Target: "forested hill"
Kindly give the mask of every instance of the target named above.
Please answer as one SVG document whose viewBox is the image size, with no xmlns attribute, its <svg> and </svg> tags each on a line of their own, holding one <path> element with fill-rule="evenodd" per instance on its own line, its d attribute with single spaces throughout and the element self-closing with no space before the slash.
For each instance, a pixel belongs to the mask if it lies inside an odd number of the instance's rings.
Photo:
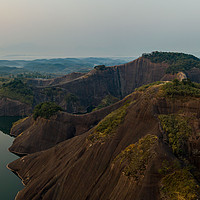
<svg viewBox="0 0 200 200">
<path fill-rule="evenodd" d="M 200 68 L 200 59 L 192 55 L 183 53 L 165 52 L 160 52 L 156 51 L 151 53 L 146 54 L 146 53 L 141 56 L 144 58 L 146 58 L 151 60 L 151 62 L 156 63 L 160 63 L 164 62 L 170 65 L 168 67 L 166 72 L 169 73 L 176 73 L 181 71 L 184 72 L 192 69 L 193 68 Z"/>
</svg>

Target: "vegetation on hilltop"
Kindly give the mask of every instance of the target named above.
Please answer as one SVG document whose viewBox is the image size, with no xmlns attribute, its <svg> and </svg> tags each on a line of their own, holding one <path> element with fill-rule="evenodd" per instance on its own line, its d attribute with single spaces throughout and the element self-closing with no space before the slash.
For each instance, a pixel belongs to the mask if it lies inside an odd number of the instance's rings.
<svg viewBox="0 0 200 200">
<path fill-rule="evenodd" d="M 119 108 L 108 115 L 102 120 L 99 122 L 95 129 L 93 133 L 88 136 L 88 139 L 93 142 L 103 139 L 113 134 L 116 129 L 123 121 L 126 115 L 128 106 L 130 105 L 130 102 L 126 102 L 124 105 Z"/>
<path fill-rule="evenodd" d="M 31 88 L 25 83 L 20 79 L 14 79 L 7 83 L 2 84 L 1 88 L 0 89 L 0 96 L 7 97 L 13 99 L 18 100 L 22 102 L 27 104 L 32 105 L 33 101 L 33 92 Z"/>
<path fill-rule="evenodd" d="M 56 114 L 58 111 L 62 111 L 62 108 L 53 102 L 44 102 L 42 103 L 41 103 L 36 106 L 35 107 L 33 113 L 33 117 L 35 121 L 38 117 L 40 117 L 48 119 L 52 116 Z"/>
<path fill-rule="evenodd" d="M 179 97 L 200 97 L 200 85 L 199 83 L 191 82 L 191 80 L 189 79 L 184 79 L 181 81 L 180 81 L 177 79 L 174 80 L 170 82 L 158 81 L 157 81 L 140 87 L 135 89 L 135 91 L 139 91 L 142 92 L 149 88 L 153 86 L 159 85 L 163 85 L 160 87 L 162 91 L 162 95 L 166 97 L 174 98 Z"/>
<path fill-rule="evenodd" d="M 164 90 L 164 95 L 168 97 L 179 97 L 177 96 L 186 97 L 186 96 L 193 97 L 200 97 L 200 84 L 192 82 L 188 79 L 183 79 L 183 81 L 178 81 L 176 78 L 174 81 L 170 82 L 167 83 L 162 86 L 163 92 Z"/>
<path fill-rule="evenodd" d="M 167 69 L 166 73 L 171 73 L 173 74 L 182 71 L 184 72 L 193 68 L 200 68 L 200 59 L 192 55 L 188 54 L 181 53 L 167 52 L 162 52 L 156 51 L 151 53 L 145 54 L 143 54 L 142 57 L 149 59 L 154 63 L 160 63 L 164 62 L 170 65 Z"/>
</svg>

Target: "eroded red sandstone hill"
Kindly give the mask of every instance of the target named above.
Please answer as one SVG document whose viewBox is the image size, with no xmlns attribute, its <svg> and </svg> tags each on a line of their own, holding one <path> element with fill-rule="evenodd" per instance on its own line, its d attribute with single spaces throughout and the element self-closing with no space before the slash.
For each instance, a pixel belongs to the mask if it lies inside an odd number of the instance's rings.
<svg viewBox="0 0 200 200">
<path fill-rule="evenodd" d="M 141 57 L 133 61 L 122 65 L 109 67 L 98 67 L 86 74 L 80 73 L 74 73 L 54 79 L 48 80 L 43 80 L 29 79 L 27 82 L 32 88 L 34 96 L 33 107 L 38 104 L 45 101 L 53 101 L 60 105 L 66 111 L 70 113 L 84 113 L 89 112 L 100 103 L 102 99 L 109 95 L 122 99 L 127 95 L 133 92 L 134 89 L 142 85 L 162 80 L 172 80 L 177 75 L 166 74 L 166 71 L 170 65 L 165 62 L 152 62 L 149 58 Z M 31 107 L 23 103 L 18 104 L 14 104 L 10 107 L 14 107 L 13 111 L 9 109 L 7 103 L 3 99 L 0 103 L 0 116 L 5 115 L 18 115 L 22 113 L 21 109 L 23 108 L 25 114 L 28 115 L 31 111 Z M 185 72 L 187 76 L 193 81 L 200 82 L 200 69 L 193 67 Z"/>
<path fill-rule="evenodd" d="M 173 80 L 176 76 L 176 74 L 172 75 L 171 73 L 166 74 L 166 70 L 170 65 L 166 62 L 154 63 L 149 59 L 141 57 L 133 61 L 122 65 L 109 67 L 103 67 L 97 68 L 84 75 L 73 75 L 71 79 L 69 74 L 66 78 L 56 79 L 44 87 L 37 87 L 35 90 L 36 99 L 35 97 L 36 104 L 45 101 L 50 101 L 54 100 L 60 105 L 67 111 L 73 113 L 82 112 L 86 112 L 88 108 L 98 105 L 103 98 L 107 95 L 111 95 L 121 99 L 134 91 L 134 89 L 143 85 L 157 81 L 162 81 Z M 187 77 L 196 82 L 200 82 L 200 69 L 196 68 L 192 68 L 186 72 Z M 77 101 L 66 101 L 66 95 L 71 94 L 77 96 Z M 57 95 L 53 96 L 52 95 L 48 96 L 44 91 L 48 88 L 56 91 Z"/>
<path fill-rule="evenodd" d="M 122 101 L 120 107 L 118 103 L 114 111 L 109 107 L 107 113 L 112 112 L 96 125 L 89 128 L 88 123 L 83 123 L 76 121 L 75 126 L 80 123 L 84 130 L 89 129 L 88 131 L 79 132 L 77 136 L 62 142 L 47 150 L 31 154 L 21 158 L 8 165 L 8 167 L 20 176 L 26 186 L 16 197 L 17 200 L 47 200 L 51 199 L 58 200 L 103 200 L 107 199 L 116 200 L 149 200 L 172 199 L 173 195 L 178 195 L 183 198 L 188 199 L 199 199 L 198 175 L 200 166 L 199 154 L 200 150 L 200 139 L 199 135 L 200 127 L 200 98 L 196 97 L 172 98 L 167 98 L 162 96 L 161 86 L 154 86 L 143 91 L 139 91 L 135 92 Z M 178 142 L 174 148 L 165 132 L 165 125 L 161 122 L 167 116 L 171 117 L 178 125 L 177 138 L 180 133 L 185 133 L 187 137 L 181 147 Z M 23 150 L 24 145 L 23 141 L 31 134 L 35 134 L 34 130 L 30 131 L 17 137 L 18 143 L 15 147 L 16 149 Z M 185 151 L 184 157 L 192 165 L 197 168 L 194 174 L 186 168 L 180 156 L 182 154 L 178 150 Z M 97 114 L 99 120 L 104 117 L 99 110 L 98 114 L 91 113 L 85 116 L 85 119 L 93 119 L 93 116 Z M 39 136 L 48 134 L 48 132 L 42 131 Z M 181 128 L 184 124 L 184 130 L 188 130 L 189 136 Z M 35 122 L 34 126 L 31 121 L 32 127 L 36 127 L 39 122 Z M 56 124 L 53 122 L 58 116 L 51 119 L 56 128 Z M 17 128 L 24 127 L 23 123 Z M 168 123 L 170 118 L 163 122 Z M 179 127 L 179 118 L 182 125 Z M 35 140 L 39 141 L 36 135 Z M 181 149 L 183 145 L 185 148 Z"/>
<path fill-rule="evenodd" d="M 172 75 L 166 75 L 166 69 L 170 66 L 165 63 L 153 63 L 149 60 L 142 57 L 129 63 L 117 66 L 101 68 L 102 69 L 97 68 L 84 75 L 67 82 L 61 81 L 53 81 L 57 84 L 51 84 L 42 88 L 38 86 L 35 90 L 36 98 L 36 104 L 40 102 L 51 100 L 52 96 L 48 97 L 44 91 L 46 87 L 52 88 L 56 88 L 58 94 L 54 96 L 54 100 L 66 110 L 69 112 L 86 112 L 89 107 L 98 105 L 103 98 L 107 95 L 111 95 L 121 99 L 127 95 L 134 91 L 134 89 L 142 85 L 161 80 L 170 80 L 175 77 Z M 65 96 L 68 94 L 72 94 L 76 96 L 79 102 L 66 102 Z"/>
</svg>

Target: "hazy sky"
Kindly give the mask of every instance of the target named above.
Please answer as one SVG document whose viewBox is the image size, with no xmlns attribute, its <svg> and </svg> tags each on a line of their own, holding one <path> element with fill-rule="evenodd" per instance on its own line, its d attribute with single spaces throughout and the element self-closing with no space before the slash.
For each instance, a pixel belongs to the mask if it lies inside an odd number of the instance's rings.
<svg viewBox="0 0 200 200">
<path fill-rule="evenodd" d="M 145 52 L 150 52 L 155 50 L 170 51 L 180 51 L 194 54 L 200 57 L 200 0 L 103 0 L 0 0 L 0 59 L 17 58 L 21 56 L 45 56 L 60 57 L 83 56 L 137 56 Z"/>
</svg>

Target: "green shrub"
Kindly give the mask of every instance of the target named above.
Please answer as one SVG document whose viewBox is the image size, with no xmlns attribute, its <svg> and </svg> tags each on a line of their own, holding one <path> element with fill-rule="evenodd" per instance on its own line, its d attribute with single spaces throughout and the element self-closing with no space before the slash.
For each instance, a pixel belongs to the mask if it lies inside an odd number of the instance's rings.
<svg viewBox="0 0 200 200">
<path fill-rule="evenodd" d="M 97 141 L 106 137 L 112 135 L 112 134 L 116 129 L 123 121 L 125 117 L 127 110 L 127 109 L 130 104 L 130 102 L 126 102 L 123 106 L 112 112 L 108 115 L 102 120 L 99 122 L 95 129 L 93 133 L 89 135 L 88 139 L 91 141 Z"/>
<path fill-rule="evenodd" d="M 168 141 L 173 151 L 176 155 L 181 157 L 186 155 L 187 153 L 187 146 L 186 144 L 190 135 L 191 135 L 192 130 L 188 123 L 188 120 L 184 117 L 177 115 L 173 115 L 173 114 L 171 115 L 160 115 L 159 118 L 161 125 L 163 129 L 167 135 L 168 139 Z"/>
<path fill-rule="evenodd" d="M 49 119 L 51 116 L 55 115 L 58 111 L 62 111 L 62 108 L 55 104 L 56 103 L 50 102 L 43 102 L 45 103 L 41 103 L 36 106 L 35 107 L 33 113 L 33 118 L 36 120 L 39 116 L 43 118 Z"/>
<path fill-rule="evenodd" d="M 115 159 L 114 162 L 120 162 L 121 166 L 123 166 L 123 171 L 124 175 L 133 177 L 133 178 L 137 180 L 142 175 L 144 175 L 145 171 L 150 160 L 154 157 L 156 153 L 155 149 L 158 144 L 158 138 L 157 136 L 148 134 L 144 137 L 140 139 L 137 143 L 129 145 L 126 149 L 121 152 Z"/>
</svg>

